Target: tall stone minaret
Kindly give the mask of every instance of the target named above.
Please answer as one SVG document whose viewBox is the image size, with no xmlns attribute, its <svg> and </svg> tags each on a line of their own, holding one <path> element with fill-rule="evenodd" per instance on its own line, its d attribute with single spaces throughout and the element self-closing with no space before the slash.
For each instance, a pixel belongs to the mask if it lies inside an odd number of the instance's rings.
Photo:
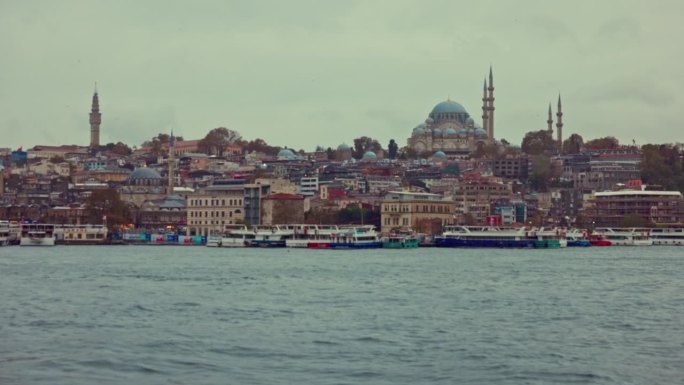
<svg viewBox="0 0 684 385">
<path fill-rule="evenodd" d="M 551 103 L 549 103 L 548 114 L 547 123 L 548 127 L 547 130 L 549 134 L 553 137 L 553 125 L 552 112 Z"/>
<path fill-rule="evenodd" d="M 492 67 L 490 66 L 489 78 L 488 95 L 488 123 L 487 132 L 488 136 L 492 141 L 494 138 L 494 109 L 495 111 L 494 102 L 495 99 L 493 94 L 494 90 Z"/>
<path fill-rule="evenodd" d="M 90 115 L 90 148 L 93 149 L 99 147 L 100 143 L 100 132 L 101 114 L 99 110 L 99 100 L 97 90 L 96 84 L 92 101 L 92 105 Z"/>
<path fill-rule="evenodd" d="M 487 95 L 487 81 L 485 76 L 483 90 L 483 95 L 482 99 L 483 103 L 482 110 L 483 110 L 482 121 L 482 127 L 486 130 L 488 130 L 488 113 L 487 100 L 488 102 Z"/>
<path fill-rule="evenodd" d="M 168 166 L 168 184 L 167 195 L 173 195 L 174 189 L 175 160 L 174 145 L 175 147 L 175 138 L 171 130 L 171 135 L 169 139 L 169 143 Z"/>
<path fill-rule="evenodd" d="M 563 116 L 561 102 L 561 98 L 560 93 L 558 98 L 557 113 L 557 122 L 556 126 L 557 130 L 557 139 L 559 151 L 560 154 L 562 151 L 562 130 L 563 126 L 562 117 Z"/>
</svg>

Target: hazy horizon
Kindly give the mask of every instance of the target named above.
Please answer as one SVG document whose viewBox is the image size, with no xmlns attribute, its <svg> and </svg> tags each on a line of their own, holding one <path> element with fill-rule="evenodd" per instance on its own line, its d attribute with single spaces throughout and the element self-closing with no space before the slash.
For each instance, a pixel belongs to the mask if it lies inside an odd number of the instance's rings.
<svg viewBox="0 0 684 385">
<path fill-rule="evenodd" d="M 318 145 L 332 148 L 361 136 L 373 137 L 386 147 L 391 138 L 403 147 L 414 126 L 424 121 L 434 105 L 450 97 L 464 106 L 477 123 L 481 123 L 482 85 L 491 64 L 495 73 L 495 136 L 519 145 L 525 132 L 545 129 L 549 102 L 555 112 L 559 92 L 563 98 L 564 137 L 576 132 L 588 139 L 611 135 L 626 143 L 656 143 L 684 141 L 677 124 L 679 111 L 684 110 L 684 77 L 679 67 L 684 51 L 677 41 L 684 29 L 678 19 L 684 12 L 684 2 L 663 1 L 652 4 L 636 1 L 551 3 L 543 1 L 496 2 L 411 1 L 281 2 L 220 1 L 170 2 L 151 0 L 142 2 L 32 1 L 0 2 L 0 47 L 3 53 L 3 70 L 0 77 L 0 147 L 89 143 L 88 115 L 95 81 L 98 85 L 102 118 L 100 143 L 120 141 L 137 146 L 159 133 L 173 131 L 187 139 L 200 139 L 211 129 L 222 126 L 236 130 L 247 140 L 262 138 L 270 144 L 312 150 Z"/>
</svg>

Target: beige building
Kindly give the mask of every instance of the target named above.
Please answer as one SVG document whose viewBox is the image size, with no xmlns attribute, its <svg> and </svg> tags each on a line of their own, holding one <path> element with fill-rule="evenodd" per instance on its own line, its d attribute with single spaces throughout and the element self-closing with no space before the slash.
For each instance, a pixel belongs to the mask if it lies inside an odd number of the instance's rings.
<svg viewBox="0 0 684 385">
<path fill-rule="evenodd" d="M 244 222 L 244 184 L 236 184 L 234 185 L 217 185 L 211 186 L 192 194 L 187 197 L 187 226 L 189 235 L 209 235 L 222 233 L 226 225 L 235 224 Z"/>
<path fill-rule="evenodd" d="M 381 212 L 381 233 L 386 234 L 393 230 L 403 228 L 434 235 L 440 232 L 442 227 L 446 225 L 453 224 L 454 218 L 454 202 L 436 194 L 412 192 L 393 191 L 386 194 L 380 202 Z"/>
<path fill-rule="evenodd" d="M 301 195 L 279 193 L 268 195 L 262 199 L 261 222 L 262 225 L 286 224 L 298 224 L 304 222 L 304 210 L 305 198 Z"/>
<path fill-rule="evenodd" d="M 463 218 L 459 222 L 471 224 L 485 224 L 486 218 L 490 214 L 490 209 L 491 203 L 500 200 L 514 198 L 511 182 L 504 182 L 500 177 L 490 177 L 474 175 L 462 178 L 459 184 L 454 187 L 453 196 L 453 200 L 456 206 L 456 212 Z M 472 218 L 473 222 L 469 223 L 468 217 Z"/>
<path fill-rule="evenodd" d="M 684 221 L 684 199 L 679 191 L 653 191 L 631 190 L 596 192 L 590 202 L 590 208 L 586 211 L 588 219 L 596 226 L 619 227 L 625 216 L 634 215 L 641 217 L 646 222 L 657 225 L 682 225 Z"/>
</svg>

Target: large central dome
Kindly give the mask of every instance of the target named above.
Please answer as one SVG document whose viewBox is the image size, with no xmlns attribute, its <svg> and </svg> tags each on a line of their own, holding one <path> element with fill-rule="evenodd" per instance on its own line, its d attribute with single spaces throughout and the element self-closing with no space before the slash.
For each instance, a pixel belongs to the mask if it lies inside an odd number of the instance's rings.
<svg viewBox="0 0 684 385">
<path fill-rule="evenodd" d="M 450 100 L 446 100 L 438 104 L 433 108 L 432 112 L 433 114 L 444 113 L 467 113 L 464 107 L 460 104 L 454 101 Z"/>
</svg>

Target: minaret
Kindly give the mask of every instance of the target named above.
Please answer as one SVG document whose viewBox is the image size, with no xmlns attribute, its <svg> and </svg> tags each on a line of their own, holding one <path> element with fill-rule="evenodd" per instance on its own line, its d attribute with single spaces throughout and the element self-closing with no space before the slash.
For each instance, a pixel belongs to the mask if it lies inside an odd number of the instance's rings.
<svg viewBox="0 0 684 385">
<path fill-rule="evenodd" d="M 495 111 L 494 102 L 495 99 L 493 93 L 494 89 L 493 80 L 492 68 L 490 64 L 488 95 L 488 100 L 489 104 L 488 111 L 489 111 L 488 116 L 488 126 L 487 130 L 488 136 L 492 141 L 494 138 L 494 109 Z"/>
<path fill-rule="evenodd" d="M 547 122 L 548 128 L 547 130 L 548 132 L 551 136 L 552 138 L 553 130 L 553 125 L 552 112 L 551 103 L 549 103 L 548 114 Z"/>
<path fill-rule="evenodd" d="M 168 166 L 168 184 L 167 195 L 173 195 L 174 189 L 174 184 L 175 162 L 175 154 L 174 152 L 175 138 L 172 130 L 169 140 Z"/>
<path fill-rule="evenodd" d="M 557 111 L 556 117 L 557 115 L 557 122 L 556 126 L 557 130 L 557 139 L 559 151 L 560 154 L 562 151 L 562 130 L 563 126 L 562 117 L 563 113 L 562 112 L 561 101 L 561 97 L 559 93 Z"/>
<path fill-rule="evenodd" d="M 485 77 L 484 82 L 483 91 L 483 95 L 482 99 L 483 103 L 482 110 L 483 110 L 482 121 L 482 126 L 483 128 L 488 129 L 488 122 L 487 95 L 487 81 Z"/>
<path fill-rule="evenodd" d="M 97 90 L 97 86 L 95 83 L 95 87 L 94 94 L 92 100 L 92 105 L 90 115 L 90 135 L 90 148 L 94 149 L 100 146 L 100 132 L 101 114 L 99 110 L 99 100 Z"/>
</svg>

